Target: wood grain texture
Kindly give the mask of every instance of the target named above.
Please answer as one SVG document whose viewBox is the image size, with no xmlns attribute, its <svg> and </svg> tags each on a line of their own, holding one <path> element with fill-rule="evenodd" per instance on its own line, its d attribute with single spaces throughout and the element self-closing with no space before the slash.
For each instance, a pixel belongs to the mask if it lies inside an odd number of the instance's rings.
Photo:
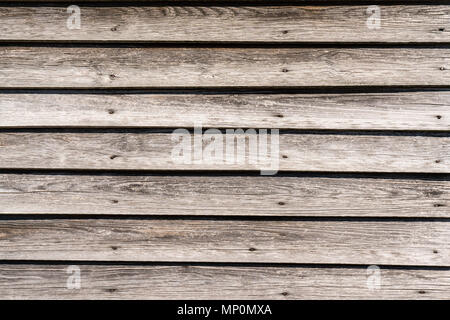
<svg viewBox="0 0 450 320">
<path fill-rule="evenodd" d="M 0 265 L 0 294 L 3 299 L 177 299 L 215 299 L 219 300 L 240 299 L 257 299 L 261 300 L 278 299 L 449 299 L 450 270 L 393 269 L 381 268 L 381 285 L 379 290 L 370 290 L 367 285 L 368 273 L 366 268 L 339 268 L 273 267 L 193 266 L 137 266 L 79 265 L 81 273 L 81 290 L 67 290 L 68 277 L 73 273 L 67 272 L 69 265 Z"/>
<path fill-rule="evenodd" d="M 360 264 L 450 266 L 450 222 L 342 221 L 263 221 L 215 220 L 150 220 L 146 219 L 120 220 L 106 219 L 71 220 L 65 219 L 35 220 L 0 220 L 0 255 L 3 260 L 70 260 L 118 261 L 225 262 L 335 264 Z"/>
<path fill-rule="evenodd" d="M 172 94 L 0 94 L 0 127 L 10 128 L 60 127 L 193 127 L 198 123 L 211 128 L 271 128 L 294 129 L 325 129 L 414 130 L 450 130 L 450 92 L 445 91 L 429 92 L 359 93 L 326 94 Z"/>
<path fill-rule="evenodd" d="M 261 170 L 355 172 L 423 172 L 450 173 L 450 137 L 446 136 L 359 135 L 355 134 L 279 134 L 279 153 L 275 145 L 269 149 L 265 156 L 260 156 L 248 145 L 256 145 L 252 139 L 265 140 L 263 135 L 255 134 L 251 139 L 248 134 L 233 134 L 234 146 L 227 149 L 224 135 L 206 134 L 193 139 L 190 133 L 178 135 L 163 133 L 69 132 L 2 132 L 0 136 L 0 168 L 29 169 L 98 169 L 121 170 Z M 221 140 L 225 146 L 219 159 L 206 158 L 212 145 L 220 145 Z M 178 154 L 189 155 L 189 148 L 192 156 L 184 164 Z M 236 156 L 233 161 L 225 162 L 226 156 L 234 152 Z M 267 137 L 269 147 L 274 137 Z M 197 162 L 200 156 L 203 149 L 204 159 Z M 199 141 L 196 146 L 194 140 Z M 242 145 L 242 149 L 235 147 Z M 252 159 L 259 160 L 252 163 Z"/>
<path fill-rule="evenodd" d="M 233 7 L 191 7 L 187 6 L 155 7 L 81 7 L 81 29 L 69 29 L 66 22 L 70 16 L 66 7 L 4 7 L 0 9 L 0 41 L 114 41 L 137 41 L 150 42 L 154 41 L 173 42 L 178 41 L 211 42 L 381 42 L 407 43 L 412 42 L 450 42 L 450 30 L 448 26 L 450 6 L 380 6 L 380 29 L 370 29 L 367 23 L 372 13 L 367 6 L 333 6 Z"/>
<path fill-rule="evenodd" d="M 367 178 L 299 177 L 190 176 L 112 175 L 92 176 L 88 175 L 0 174 L 0 214 L 56 214 L 183 215 L 226 216 L 281 216 L 300 217 L 311 216 L 326 217 L 339 216 L 362 217 L 450 217 L 450 180 L 446 180 L 382 179 Z"/>
<path fill-rule="evenodd" d="M 177 88 L 190 87 L 301 87 L 324 86 L 450 86 L 450 49 L 444 48 L 254 48 L 162 48 L 142 47 L 138 48 L 116 47 L 18 47 L 4 46 L 0 48 L 0 88 L 141 88 L 152 87 L 156 88 L 169 87 Z"/>
</svg>

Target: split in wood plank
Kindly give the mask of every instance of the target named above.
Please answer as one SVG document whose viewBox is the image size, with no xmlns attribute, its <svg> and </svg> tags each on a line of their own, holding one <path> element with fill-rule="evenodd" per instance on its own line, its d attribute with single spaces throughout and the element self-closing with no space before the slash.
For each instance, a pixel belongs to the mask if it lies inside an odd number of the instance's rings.
<svg viewBox="0 0 450 320">
<path fill-rule="evenodd" d="M 68 265 L 9 265 L 0 265 L 0 294 L 3 299 L 181 299 L 216 299 L 220 300 L 251 299 L 265 300 L 270 299 L 450 299 L 450 270 L 444 269 L 429 270 L 417 269 L 394 269 L 380 268 L 381 282 L 379 289 L 375 290 L 368 285 L 368 272 L 366 268 L 255 267 L 213 266 L 161 266 L 105 265 L 79 265 L 82 287 L 78 290 L 67 290 L 68 277 L 74 272 Z"/>
<path fill-rule="evenodd" d="M 161 48 L 143 47 L 137 48 L 117 47 L 17 47 L 4 46 L 0 48 L 0 88 L 124 88 L 243 87 L 305 87 L 328 86 L 450 86 L 450 49 L 446 48 L 254 48 Z"/>
<path fill-rule="evenodd" d="M 0 94 L 0 127 L 6 128 L 83 127 L 193 127 L 200 122 L 204 127 L 215 128 L 254 128 L 366 130 L 450 130 L 450 91 L 434 91 L 429 92 L 357 93 L 325 94 L 143 94 Z"/>
<path fill-rule="evenodd" d="M 0 132 L 0 169 L 93 169 L 116 170 L 263 170 L 284 171 L 370 172 L 399 172 L 450 173 L 450 136 L 422 136 L 350 134 L 282 134 L 278 135 L 248 134 L 231 134 L 227 144 L 225 134 L 191 134 L 187 132 L 176 135 L 170 133 L 124 132 Z M 268 152 L 258 152 L 257 147 L 262 140 L 269 144 Z"/>
<path fill-rule="evenodd" d="M 446 43 L 450 42 L 448 22 L 450 18 L 450 6 L 414 6 L 402 5 L 378 7 L 379 12 L 378 16 L 367 6 L 274 6 L 252 7 L 192 7 L 188 6 L 148 7 L 137 6 L 131 7 L 80 6 L 80 29 L 75 29 L 70 23 L 69 17 L 74 13 L 65 7 L 38 6 L 34 7 L 1 7 L 0 12 L 0 41 L 82 41 L 111 42 L 123 41 L 128 42 L 296 42 L 304 43 L 311 42 L 349 42 L 426 43 L 435 42 Z M 376 16 L 380 19 L 377 25 L 372 24 Z"/>
<path fill-rule="evenodd" d="M 322 177 L 198 176 L 111 175 L 11 174 L 0 174 L 0 214 L 66 214 L 173 215 L 248 216 L 331 217 L 335 216 L 362 217 L 450 217 L 450 179 L 444 180 L 388 179 L 337 177 Z"/>
</svg>

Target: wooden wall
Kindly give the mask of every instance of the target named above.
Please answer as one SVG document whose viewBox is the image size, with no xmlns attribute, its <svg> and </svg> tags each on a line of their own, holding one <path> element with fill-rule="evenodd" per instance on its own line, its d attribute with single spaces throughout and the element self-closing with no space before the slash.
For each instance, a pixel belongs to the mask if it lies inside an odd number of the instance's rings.
<svg viewBox="0 0 450 320">
<path fill-rule="evenodd" d="M 270 3 L 254 1 L 198 1 L 180 5 L 176 1 L 100 2 L 83 1 L 75 2 L 10 1 L 0 3 L 0 299 L 395 299 L 450 299 L 450 5 L 401 1 L 391 4 L 375 1 L 376 9 L 362 2 L 296 1 Z M 279 172 L 274 176 L 261 176 L 257 167 L 249 164 L 173 163 L 170 159 L 174 144 L 171 133 L 175 128 L 193 129 L 199 122 L 206 128 L 280 129 Z M 68 29 L 69 5 L 80 6 L 81 29 Z M 81 289 L 67 288 L 71 265 L 81 271 Z M 380 267 L 381 286 L 370 288 L 371 264 Z M 380 29 L 368 28 L 373 11 L 380 10 Z"/>
</svg>

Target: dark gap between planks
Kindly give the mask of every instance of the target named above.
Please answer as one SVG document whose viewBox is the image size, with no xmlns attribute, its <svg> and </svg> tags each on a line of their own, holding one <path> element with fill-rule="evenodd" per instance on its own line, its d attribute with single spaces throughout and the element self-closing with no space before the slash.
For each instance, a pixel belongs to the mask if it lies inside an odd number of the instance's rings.
<svg viewBox="0 0 450 320">
<path fill-rule="evenodd" d="M 331 268 L 335 269 L 339 268 L 344 269 L 366 269 L 370 265 L 358 264 L 313 264 L 291 263 L 253 263 L 231 262 L 191 262 L 187 261 L 179 262 L 153 262 L 141 261 L 137 262 L 129 261 L 94 261 L 90 260 L 86 261 L 82 260 L 0 260 L 0 265 L 45 265 L 49 266 L 56 265 L 88 265 L 111 266 L 186 266 L 184 267 L 195 266 L 240 267 L 247 267 L 251 268 L 258 267 L 264 268 L 271 267 L 294 268 Z M 423 266 L 417 265 L 413 266 L 407 265 L 378 265 L 381 269 L 410 270 L 439 270 L 446 271 L 450 270 L 450 267 L 444 266 Z"/>
<path fill-rule="evenodd" d="M 105 134 L 114 133 L 150 134 L 171 134 L 177 127 L 144 128 L 146 127 L 139 128 L 131 127 L 133 128 L 122 127 L 118 128 L 104 127 L 93 128 L 91 127 L 60 127 L 6 128 L 0 128 L 0 133 L 67 133 L 71 134 L 96 133 Z M 279 134 L 312 135 L 339 135 L 362 136 L 398 136 L 413 137 L 417 136 L 438 137 L 450 138 L 450 130 L 446 131 L 439 130 L 433 131 L 416 131 L 394 130 L 364 130 L 358 129 L 352 130 L 344 129 L 346 130 L 324 129 L 315 130 L 305 129 L 279 129 Z M 213 127 L 225 134 L 227 130 L 233 130 L 237 128 L 229 128 Z M 193 127 L 182 127 L 188 130 L 192 134 L 194 134 Z M 203 134 L 209 127 L 202 127 Z M 244 131 L 251 128 L 241 127 Z M 271 129 L 268 129 L 268 134 L 270 134 Z M 265 129 L 264 127 L 258 128 L 256 129 Z"/>
<path fill-rule="evenodd" d="M 44 169 L 15 169 L 0 168 L 0 174 L 22 174 L 45 175 L 65 175 L 69 176 L 76 175 L 92 176 L 90 175 L 105 176 L 208 176 L 212 177 L 227 176 L 247 176 L 276 179 L 279 177 L 296 177 L 300 178 L 304 177 L 313 178 L 348 178 L 371 179 L 408 179 L 421 180 L 444 181 L 450 181 L 450 173 L 425 173 L 395 172 L 391 173 L 387 172 L 330 172 L 322 171 L 318 172 L 306 171 L 299 171 L 295 172 L 289 171 L 281 171 L 272 176 L 261 176 L 259 170 L 248 171 L 242 170 L 221 170 L 217 171 L 203 170 L 144 170 L 121 170 L 99 169 L 54 169 L 50 168 Z"/>
<path fill-rule="evenodd" d="M 432 86 L 428 87 L 423 87 L 411 86 L 407 87 L 389 86 L 348 86 L 336 87 L 332 86 L 310 87 L 300 87 L 296 88 L 290 87 L 225 87 L 177 88 L 137 88 L 133 89 L 115 88 L 78 88 L 74 89 L 54 88 L 44 89 L 40 88 L 36 89 L 24 88 L 20 89 L 0 88 L 0 94 L 87 94 L 110 95 L 140 94 L 144 95 L 165 94 L 180 94 L 203 95 L 222 95 L 271 94 L 322 94 L 371 93 L 385 93 L 408 92 L 446 92 L 450 90 L 450 83 L 449 86 L 441 87 Z"/>
<path fill-rule="evenodd" d="M 116 215 L 112 214 L 0 214 L 0 221 L 31 220 L 144 220 L 148 221 L 155 220 L 171 220 L 175 221 L 180 220 L 218 221 L 270 221 L 274 222 L 281 221 L 327 222 L 435 222 L 450 223 L 450 218 L 418 217 L 353 217 L 329 216 L 325 217 L 313 216 L 303 216 L 299 217 L 283 216 L 236 216 L 218 215 L 214 216 L 208 215 L 146 215 L 120 214 Z"/>
<path fill-rule="evenodd" d="M 138 41 L 106 42 L 77 40 L 63 41 L 56 41 L 52 40 L 46 41 L 32 41 L 26 40 L 20 41 L 0 40 L 0 47 L 30 47 L 63 48 L 194 48 L 217 49 L 239 48 L 244 49 L 259 48 L 263 49 L 292 48 L 328 48 L 332 49 L 347 48 L 355 49 L 378 48 L 433 49 L 450 49 L 450 38 L 448 43 L 436 42 L 422 43 L 424 42 L 417 43 L 413 42 L 409 43 L 364 42 L 252 42 L 222 41 L 218 42 L 202 41 L 175 42 L 171 41 Z"/>
</svg>

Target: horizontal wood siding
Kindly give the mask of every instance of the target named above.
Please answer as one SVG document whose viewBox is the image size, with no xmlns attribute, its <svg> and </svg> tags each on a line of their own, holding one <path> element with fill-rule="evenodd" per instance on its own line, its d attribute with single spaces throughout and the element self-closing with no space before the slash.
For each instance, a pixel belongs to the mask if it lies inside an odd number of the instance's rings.
<svg viewBox="0 0 450 320">
<path fill-rule="evenodd" d="M 67 290 L 68 265 L 29 265 L 0 265 L 0 291 L 5 299 L 165 299 L 177 299 L 184 300 L 188 298 L 205 299 L 258 299 L 262 300 L 273 299 L 448 299 L 450 295 L 447 289 L 450 285 L 450 269 L 428 270 L 413 269 L 409 270 L 389 269 L 381 268 L 383 284 L 379 290 L 370 290 L 367 286 L 367 268 L 321 268 L 299 267 L 295 268 L 275 267 L 260 268 L 251 266 L 247 267 L 219 266 L 139 266 L 117 265 L 79 265 L 81 273 L 81 290 Z"/>
<path fill-rule="evenodd" d="M 130 128 L 149 127 L 193 127 L 200 124 L 204 127 L 219 128 L 270 128 L 293 129 L 380 130 L 450 130 L 450 92 L 446 91 L 417 92 L 367 93 L 328 94 L 47 94 L 43 93 L 31 94 L 0 94 L 0 126 L 6 128 L 61 127 L 126 127 Z"/>
<path fill-rule="evenodd" d="M 269 5 L 258 0 L 139 1 L 135 2 L 80 0 L 81 29 L 67 28 L 69 2 L 14 0 L 0 4 L 0 299 L 264 299 L 450 299 L 450 4 L 437 5 L 409 0 L 394 4 L 375 0 L 380 12 L 380 28 L 370 28 L 373 7 L 361 1 L 281 0 Z M 268 156 L 255 163 L 255 134 L 235 134 L 232 151 L 243 158 L 231 159 L 231 147 L 224 138 L 221 159 L 199 161 L 198 153 L 183 161 L 179 154 L 201 146 L 206 156 L 229 129 L 270 129 Z M 207 131 L 202 141 L 183 143 L 173 130 L 183 129 L 189 140 L 200 126 Z M 67 283 L 76 268 L 80 268 L 81 289 L 69 291 Z M 380 267 L 380 288 L 370 288 L 371 267 Z M 256 138 L 264 139 L 264 130 Z"/>
<path fill-rule="evenodd" d="M 0 88 L 152 88 L 215 87 L 282 87 L 343 86 L 450 86 L 450 49 L 446 48 L 267 48 L 154 48 L 102 47 L 6 47 L 0 47 Z"/>
<path fill-rule="evenodd" d="M 236 154 L 243 155 L 243 162 L 236 157 L 232 163 L 223 163 L 224 157 L 210 163 L 206 161 L 194 162 L 194 152 L 191 153 L 191 163 L 181 163 L 177 156 L 179 148 L 189 146 L 181 144 L 181 139 L 171 133 L 62 133 L 58 132 L 42 133 L 0 133 L 0 168 L 33 169 L 99 169 L 122 170 L 256 170 L 267 169 L 271 162 L 269 152 L 267 158 L 260 157 L 261 162 L 254 164 L 249 161 L 252 156 L 257 157 L 248 147 L 248 141 L 242 145 L 246 145 L 245 156 L 243 149 L 237 149 L 238 140 L 235 139 Z M 409 172 L 450 173 L 450 163 L 448 159 L 450 152 L 450 136 L 406 136 L 392 135 L 388 136 L 343 134 L 280 134 L 279 139 L 279 154 L 273 152 L 273 157 L 279 164 L 275 170 L 288 171 L 330 171 L 353 172 Z M 204 139 L 205 143 L 211 139 L 211 134 L 205 134 Z M 186 134 L 183 138 L 193 140 L 192 135 Z M 244 134 L 235 134 L 234 138 L 240 136 L 245 138 Z M 225 146 L 224 135 L 217 137 L 222 140 Z M 271 136 L 266 139 L 270 144 L 272 140 Z"/>
<path fill-rule="evenodd" d="M 237 216 L 314 217 L 331 217 L 335 216 L 348 217 L 450 217 L 450 185 L 448 177 L 440 180 L 395 178 L 309 177 L 193 176 L 116 175 L 96 175 L 0 174 L 0 214 L 67 214 L 170 215 Z"/>
<path fill-rule="evenodd" d="M 380 29 L 371 28 L 369 18 L 373 13 L 365 6 L 299 6 L 227 7 L 128 7 L 81 7 L 81 29 L 70 29 L 66 27 L 69 16 L 66 6 L 60 7 L 5 7 L 0 9 L 0 41 L 48 41 L 149 42 L 159 41 L 166 42 L 185 41 L 200 42 L 348 42 L 426 43 L 433 42 L 446 43 L 450 42 L 448 27 L 450 6 L 380 6 Z"/>
<path fill-rule="evenodd" d="M 0 221 L 0 231 L 2 242 L 0 246 L 0 257 L 9 260 L 73 260 L 215 262 L 303 263 L 407 265 L 450 266 L 449 222 L 410 222 L 290 221 L 270 221 L 172 220 L 103 220 L 99 219 L 77 220 L 53 220 L 10 220 Z"/>
</svg>

